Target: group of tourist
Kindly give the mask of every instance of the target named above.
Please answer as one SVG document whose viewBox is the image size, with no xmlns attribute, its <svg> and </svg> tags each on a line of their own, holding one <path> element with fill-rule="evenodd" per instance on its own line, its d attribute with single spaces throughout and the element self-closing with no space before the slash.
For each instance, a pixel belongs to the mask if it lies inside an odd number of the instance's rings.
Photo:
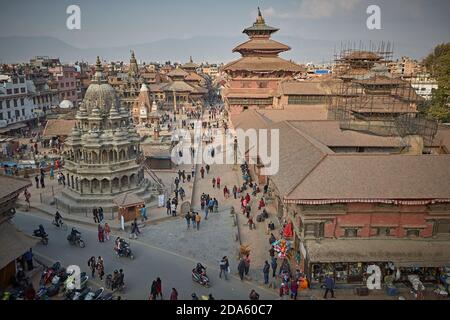
<svg viewBox="0 0 450 320">
<path fill-rule="evenodd" d="M 102 281 L 105 274 L 104 261 L 102 257 L 100 256 L 99 255 L 97 259 L 95 258 L 97 257 L 93 256 L 88 260 L 87 264 L 91 271 L 91 277 L 94 278 L 95 278 L 96 271 L 97 272 L 100 279 Z"/>
<path fill-rule="evenodd" d="M 204 211 L 205 215 L 205 219 L 206 221 L 208 217 L 208 213 L 212 213 L 213 212 L 218 213 L 218 208 L 219 204 L 217 199 L 216 198 L 212 198 L 209 194 L 202 193 L 200 197 L 201 210 Z"/>
<path fill-rule="evenodd" d="M 187 224 L 187 229 L 191 228 L 190 227 L 191 221 L 192 223 L 193 229 L 195 229 L 199 230 L 200 226 L 200 223 L 202 219 L 199 213 L 191 210 L 192 211 L 188 211 L 185 215 L 185 219 Z"/>
</svg>

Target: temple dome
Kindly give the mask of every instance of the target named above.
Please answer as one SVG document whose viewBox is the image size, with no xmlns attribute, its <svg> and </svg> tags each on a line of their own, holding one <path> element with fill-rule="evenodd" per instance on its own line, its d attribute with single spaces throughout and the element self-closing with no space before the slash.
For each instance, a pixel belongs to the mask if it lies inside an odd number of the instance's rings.
<svg viewBox="0 0 450 320">
<path fill-rule="evenodd" d="M 92 110 L 96 107 L 100 110 L 101 113 L 109 112 L 112 108 L 118 110 L 120 107 L 120 103 L 118 97 L 114 88 L 110 84 L 106 83 L 91 83 L 86 92 L 83 102 L 85 104 L 88 114 L 91 114 Z"/>
</svg>

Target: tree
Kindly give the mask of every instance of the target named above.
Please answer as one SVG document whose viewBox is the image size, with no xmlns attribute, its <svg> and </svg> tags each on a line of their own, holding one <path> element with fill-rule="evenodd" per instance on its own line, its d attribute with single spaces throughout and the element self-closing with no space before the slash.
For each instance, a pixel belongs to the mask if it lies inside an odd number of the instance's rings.
<svg viewBox="0 0 450 320">
<path fill-rule="evenodd" d="M 450 122 L 450 42 L 438 45 L 423 61 L 425 66 L 430 73 L 438 82 L 438 89 L 434 90 L 432 98 L 426 111 L 427 114 L 433 118 L 445 122 Z"/>
</svg>

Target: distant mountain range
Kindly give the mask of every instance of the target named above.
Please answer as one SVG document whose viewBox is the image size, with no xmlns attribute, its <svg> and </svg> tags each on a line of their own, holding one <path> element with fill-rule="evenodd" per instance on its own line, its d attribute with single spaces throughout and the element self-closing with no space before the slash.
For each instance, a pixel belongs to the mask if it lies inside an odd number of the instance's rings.
<svg viewBox="0 0 450 320">
<path fill-rule="evenodd" d="M 38 55 L 42 56 L 59 57 L 61 61 L 69 63 L 82 60 L 91 62 L 95 62 L 95 58 L 98 54 L 103 60 L 112 61 L 123 61 L 128 62 L 131 49 L 135 51 L 138 60 L 147 62 L 154 61 L 164 62 L 169 60 L 171 61 L 186 62 L 192 54 L 195 62 L 208 62 L 215 63 L 232 61 L 240 56 L 232 51 L 233 47 L 247 40 L 244 36 L 230 37 L 195 37 L 188 39 L 167 39 L 141 44 L 105 48 L 78 48 L 56 38 L 44 36 L 32 37 L 15 36 L 13 37 L 0 37 L 0 63 L 10 63 L 25 62 Z M 279 36 L 273 38 L 290 46 L 293 49 L 280 56 L 301 63 L 313 62 L 317 63 L 328 62 L 333 59 L 334 47 L 340 46 L 337 42 L 325 40 L 318 40 Z M 407 56 L 419 59 L 425 56 L 433 48 L 422 48 L 412 45 L 395 43 L 396 57 Z"/>
</svg>

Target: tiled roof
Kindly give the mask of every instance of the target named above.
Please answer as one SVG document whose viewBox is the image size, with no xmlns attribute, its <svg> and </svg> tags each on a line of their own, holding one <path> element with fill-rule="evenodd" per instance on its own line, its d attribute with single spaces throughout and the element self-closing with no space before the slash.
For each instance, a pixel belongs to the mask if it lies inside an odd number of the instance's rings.
<svg viewBox="0 0 450 320">
<path fill-rule="evenodd" d="M 4 198 L 14 193 L 19 192 L 32 185 L 31 184 L 30 180 L 21 178 L 14 177 L 6 175 L 0 175 L 0 199 Z"/>
<path fill-rule="evenodd" d="M 239 59 L 229 63 L 223 67 L 223 70 L 228 71 L 242 70 L 253 71 L 280 71 L 301 72 L 305 70 L 303 67 L 292 62 L 283 59 L 279 57 L 271 57 L 243 57 Z"/>
<path fill-rule="evenodd" d="M 67 136 L 66 137 L 71 135 L 72 130 L 76 123 L 76 120 L 57 119 L 53 119 L 47 121 L 45 128 L 43 132 L 43 136 L 46 137 Z"/>
</svg>

